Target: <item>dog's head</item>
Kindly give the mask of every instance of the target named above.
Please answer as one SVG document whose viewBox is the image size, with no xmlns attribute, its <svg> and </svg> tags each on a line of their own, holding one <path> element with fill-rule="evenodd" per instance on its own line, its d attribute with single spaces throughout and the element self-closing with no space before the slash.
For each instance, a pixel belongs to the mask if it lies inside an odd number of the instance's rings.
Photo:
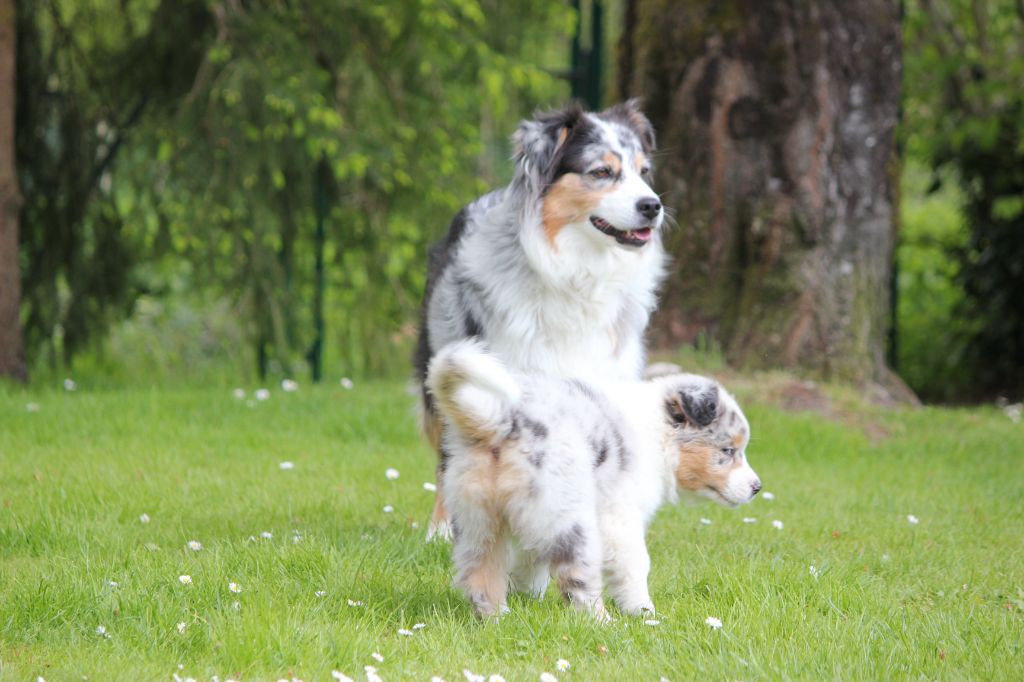
<svg viewBox="0 0 1024 682">
<path fill-rule="evenodd" d="M 586 113 L 577 104 L 557 112 L 538 115 L 535 119 L 522 122 L 513 138 L 516 150 L 517 176 L 540 201 L 544 232 L 552 245 L 565 232 L 600 246 L 640 249 L 650 242 L 662 224 L 664 213 L 660 200 L 651 187 L 651 159 L 655 143 L 653 128 L 634 99 L 597 113 Z"/>
<path fill-rule="evenodd" d="M 671 444 L 678 452 L 676 479 L 679 488 L 730 507 L 734 507 L 752 500 L 761 487 L 760 478 L 747 462 L 746 449 L 750 435 L 750 428 L 746 418 L 733 397 L 718 382 L 694 375 L 675 375 L 658 380 L 665 389 L 664 407 L 671 434 Z"/>
</svg>

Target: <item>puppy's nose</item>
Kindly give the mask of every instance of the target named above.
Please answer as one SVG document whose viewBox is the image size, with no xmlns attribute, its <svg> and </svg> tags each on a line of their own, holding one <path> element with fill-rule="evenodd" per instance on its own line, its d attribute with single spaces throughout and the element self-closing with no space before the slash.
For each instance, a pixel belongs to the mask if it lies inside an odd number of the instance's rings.
<svg viewBox="0 0 1024 682">
<path fill-rule="evenodd" d="M 661 210 L 662 206 L 658 198 L 652 197 L 648 197 L 637 200 L 636 208 L 639 213 L 648 219 L 652 220 L 657 217 Z"/>
<path fill-rule="evenodd" d="M 751 491 L 752 489 L 751 496 L 756 495 L 761 489 L 761 483 L 759 479 L 751 483 Z"/>
</svg>

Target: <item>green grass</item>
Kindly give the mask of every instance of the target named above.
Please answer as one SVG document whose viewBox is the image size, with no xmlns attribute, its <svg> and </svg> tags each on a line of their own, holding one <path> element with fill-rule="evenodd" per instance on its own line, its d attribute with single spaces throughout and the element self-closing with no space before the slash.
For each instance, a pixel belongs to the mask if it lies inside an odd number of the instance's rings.
<svg viewBox="0 0 1024 682">
<path fill-rule="evenodd" d="M 499 623 L 479 623 L 452 587 L 446 547 L 423 543 L 423 525 L 431 507 L 432 455 L 417 435 L 411 400 L 398 384 L 359 384 L 353 390 L 304 388 L 249 407 L 223 390 L 30 392 L 0 388 L 0 680 L 134 680 L 182 677 L 328 680 L 332 668 L 364 680 L 363 665 L 375 664 L 384 679 L 462 679 L 461 669 L 530 681 L 565 657 L 573 666 L 560 680 L 627 679 L 1020 679 L 1024 674 L 1024 428 L 995 409 L 845 412 L 846 424 L 814 414 L 791 414 L 755 400 L 756 389 L 742 392 L 754 434 L 749 456 L 775 500 L 760 499 L 740 510 L 680 506 L 663 509 L 650 529 L 651 585 L 660 625 L 622 617 L 602 626 L 568 611 L 553 593 L 542 602 L 512 599 L 512 612 Z M 419 622 L 427 626 L 409 638 L 395 632 Z M 725 623 L 717 632 L 703 623 L 709 615 Z M 398 481 L 385 480 L 388 466 L 401 470 Z M 204 545 L 198 553 L 185 548 L 193 538 Z M 192 586 L 179 584 L 180 574 L 192 575 Z"/>
</svg>

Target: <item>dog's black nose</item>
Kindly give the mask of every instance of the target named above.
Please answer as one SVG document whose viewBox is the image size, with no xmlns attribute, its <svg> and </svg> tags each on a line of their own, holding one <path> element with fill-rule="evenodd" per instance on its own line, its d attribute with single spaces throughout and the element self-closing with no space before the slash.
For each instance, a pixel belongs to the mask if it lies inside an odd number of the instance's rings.
<svg viewBox="0 0 1024 682">
<path fill-rule="evenodd" d="M 662 207 L 660 201 L 656 198 L 649 197 L 647 198 L 643 198 L 637 201 L 636 208 L 639 213 L 648 219 L 653 219 L 657 217 L 660 212 Z"/>
<path fill-rule="evenodd" d="M 756 495 L 761 489 L 761 484 L 760 480 L 756 480 L 751 486 L 752 491 L 752 495 Z"/>
</svg>

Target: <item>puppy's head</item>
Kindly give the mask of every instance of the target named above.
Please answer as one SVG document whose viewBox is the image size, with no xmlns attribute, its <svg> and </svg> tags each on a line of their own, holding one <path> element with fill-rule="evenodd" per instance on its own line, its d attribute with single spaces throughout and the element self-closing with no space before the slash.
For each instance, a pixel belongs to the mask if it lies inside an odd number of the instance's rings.
<svg viewBox="0 0 1024 682">
<path fill-rule="evenodd" d="M 654 133 L 650 121 L 640 112 L 637 100 L 630 100 L 599 113 L 586 113 L 577 105 L 557 112 L 538 115 L 535 119 L 522 122 L 513 139 L 516 148 L 517 174 L 540 199 L 544 232 L 553 246 L 565 232 L 600 247 L 639 250 L 650 242 L 662 224 L 664 213 L 660 200 L 651 188 L 651 156 L 654 151 Z"/>
<path fill-rule="evenodd" d="M 671 445 L 678 453 L 676 477 L 679 488 L 730 507 L 734 507 L 752 500 L 761 487 L 760 479 L 747 461 L 746 450 L 750 435 L 749 424 L 733 397 L 715 381 L 694 375 L 677 375 L 659 380 L 665 388 L 665 415 L 671 430 Z"/>
</svg>

